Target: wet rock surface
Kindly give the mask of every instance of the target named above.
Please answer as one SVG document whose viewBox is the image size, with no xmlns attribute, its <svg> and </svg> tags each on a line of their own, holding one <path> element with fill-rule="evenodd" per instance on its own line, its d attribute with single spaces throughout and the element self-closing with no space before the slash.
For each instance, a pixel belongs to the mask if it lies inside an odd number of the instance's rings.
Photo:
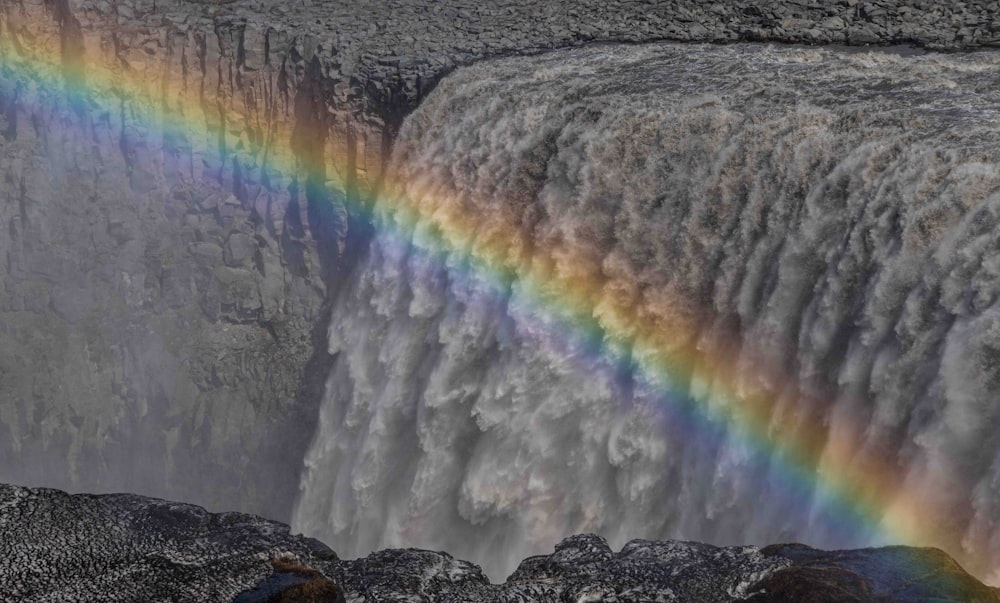
<svg viewBox="0 0 1000 603">
<path fill-rule="evenodd" d="M 758 592 L 748 599 L 755 602 L 802 601 L 1000 601 L 997 589 L 988 587 L 974 579 L 952 559 L 940 549 L 899 547 L 837 551 L 822 551 L 798 544 L 768 546 L 762 550 L 762 554 L 791 560 L 791 565 L 767 577 L 756 585 Z"/>
<path fill-rule="evenodd" d="M 868 44 L 916 43 L 934 49 L 968 49 L 994 45 L 998 38 L 995 2 L 886 2 L 632 2 L 417 2 L 407 0 L 325 3 L 3 0 L 0 4 L 0 40 L 5 56 L 50 46 L 67 66 L 101 64 L 164 93 L 153 103 L 169 107 L 172 89 L 198 90 L 201 102 L 182 117 L 220 138 L 218 156 L 197 156 L 179 142 L 147 139 L 147 128 L 126 96 L 115 111 L 82 109 L 67 99 L 38 94 L 7 70 L 0 77 L 4 137 L 0 142 L 0 380 L 1 475 L 8 480 L 94 491 L 129 490 L 288 518 L 323 382 L 334 359 L 325 351 L 325 310 L 366 231 L 352 227 L 352 200 L 360 189 L 377 189 L 395 132 L 406 113 L 452 68 L 484 58 L 595 42 L 677 40 Z M 241 145 L 268 131 L 290 133 L 296 155 L 336 158 L 320 177 L 281 180 L 242 153 Z"/>
<path fill-rule="evenodd" d="M 527 558 L 504 584 L 491 584 L 478 567 L 444 553 L 411 549 L 383 550 L 354 561 L 343 560 L 318 541 L 291 535 L 286 525 L 239 513 L 212 514 L 199 507 L 130 495 L 68 495 L 60 491 L 0 485 L 0 600 L 40 602 L 105 601 L 262 603 L 275 601 L 426 602 L 673 601 L 700 602 L 735 601 L 998 601 L 996 592 L 973 579 L 938 549 L 889 548 L 826 552 L 799 545 L 757 547 L 718 547 L 690 542 L 634 540 L 615 553 L 600 536 L 580 535 L 567 538 L 551 554 Z"/>
</svg>

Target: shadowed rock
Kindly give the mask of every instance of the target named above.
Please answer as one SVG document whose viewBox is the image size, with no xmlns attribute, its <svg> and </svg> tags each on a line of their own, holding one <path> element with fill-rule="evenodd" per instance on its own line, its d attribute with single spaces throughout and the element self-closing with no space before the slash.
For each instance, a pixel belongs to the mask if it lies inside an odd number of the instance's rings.
<svg viewBox="0 0 1000 603">
<path fill-rule="evenodd" d="M 251 591 L 246 591 L 237 596 L 233 603 L 345 603 L 343 591 L 332 581 L 316 570 L 292 559 L 279 558 L 270 561 L 275 571 L 272 575 L 266 578 Z"/>
<path fill-rule="evenodd" d="M 755 585 L 753 589 L 762 593 L 748 599 L 757 602 L 800 601 L 804 602 L 863 601 L 943 601 L 988 602 L 1000 601 L 997 591 L 984 585 L 970 575 L 947 554 L 936 548 L 889 547 L 840 551 L 823 551 L 799 544 L 766 546 L 761 552 L 765 555 L 792 560 L 794 565 L 777 572 Z"/>
</svg>

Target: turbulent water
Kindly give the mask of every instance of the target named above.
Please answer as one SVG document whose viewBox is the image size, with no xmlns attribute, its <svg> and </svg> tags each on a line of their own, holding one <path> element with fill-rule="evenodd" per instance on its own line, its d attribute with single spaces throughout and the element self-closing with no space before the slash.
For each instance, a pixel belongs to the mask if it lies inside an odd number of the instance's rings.
<svg viewBox="0 0 1000 603">
<path fill-rule="evenodd" d="M 691 381 L 693 397 L 708 400 L 720 374 L 772 399 L 775 424 L 795 419 L 800 398 L 820 398 L 819 416 L 828 433 L 851 432 L 860 464 L 873 457 L 898 471 L 908 496 L 924 496 L 955 538 L 943 544 L 981 561 L 980 572 L 1000 566 L 1000 464 L 997 405 L 1000 379 L 1000 59 L 991 54 L 920 56 L 738 45 L 724 47 L 655 45 L 638 47 L 600 47 L 481 64 L 455 72 L 406 120 L 392 159 L 409 201 L 430 215 L 458 204 L 480 217 L 475 237 L 513 229 L 532 241 L 522 254 L 549 253 L 557 271 L 575 271 L 603 283 L 595 307 L 629 307 L 633 313 L 682 323 L 696 334 L 685 346 L 727 340 L 729 360 Z M 789 494 L 778 487 L 780 466 L 753 456 L 736 434 L 705 434 L 658 420 L 655 394 L 591 370 L 574 349 L 557 343 L 561 332 L 519 304 L 517 280 L 501 291 L 460 271 L 461 254 L 414 244 L 412 230 L 381 230 L 333 308 L 329 350 L 337 355 L 301 487 L 294 527 L 325 540 L 344 557 L 400 544 L 440 549 L 480 563 L 495 578 L 504 576 L 519 558 L 548 550 L 560 537 L 579 531 L 597 531 L 619 547 L 628 537 L 697 539 L 722 544 L 796 540 L 828 547 L 870 544 L 871 532 L 827 521 L 805 492 Z M 378 220 L 393 221 L 392 210 L 383 208 Z"/>
</svg>

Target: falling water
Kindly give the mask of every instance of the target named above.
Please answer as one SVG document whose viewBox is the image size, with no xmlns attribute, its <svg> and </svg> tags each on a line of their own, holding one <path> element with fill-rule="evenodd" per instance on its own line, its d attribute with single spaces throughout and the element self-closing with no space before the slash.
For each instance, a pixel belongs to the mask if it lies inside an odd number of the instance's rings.
<svg viewBox="0 0 1000 603">
<path fill-rule="evenodd" d="M 716 363 L 702 366 L 682 387 L 701 403 L 738 405 L 742 396 L 767 394 L 775 433 L 811 412 L 822 427 L 814 468 L 834 464 L 823 443 L 837 434 L 853 443 L 853 459 L 830 469 L 864 468 L 873 459 L 899 472 L 899 491 L 926 500 L 932 519 L 954 535 L 949 551 L 983 560 L 980 572 L 1000 567 L 1000 461 L 996 403 L 1000 383 L 1000 58 L 991 54 L 921 56 L 741 45 L 723 47 L 666 45 L 591 48 L 478 64 L 448 76 L 405 123 L 396 142 L 393 164 L 405 203 L 423 218 L 458 210 L 477 216 L 466 234 L 472 241 L 514 232 L 519 262 L 592 281 L 595 319 L 614 307 L 690 334 L 678 346 L 715 350 Z M 565 329 L 521 303 L 519 280 L 497 284 L 464 271 L 463 249 L 423 244 L 419 219 L 415 227 L 380 228 L 362 263 L 334 305 L 328 345 L 336 357 L 302 482 L 294 525 L 350 557 L 378 548 L 409 545 L 438 549 L 478 562 L 500 579 L 524 556 L 544 552 L 566 534 L 593 530 L 619 546 L 632 537 L 698 539 L 720 544 L 798 540 L 827 548 L 877 543 L 871 531 L 831 521 L 814 501 L 822 486 L 791 492 L 780 486 L 778 465 L 749 452 L 738 425 L 716 434 L 664 420 L 657 391 L 615 371 L 594 370 L 584 351 L 562 344 Z M 398 204 L 382 208 L 375 220 L 387 226 L 397 221 Z M 713 395 L 721 381 L 736 384 L 736 395 Z"/>
</svg>

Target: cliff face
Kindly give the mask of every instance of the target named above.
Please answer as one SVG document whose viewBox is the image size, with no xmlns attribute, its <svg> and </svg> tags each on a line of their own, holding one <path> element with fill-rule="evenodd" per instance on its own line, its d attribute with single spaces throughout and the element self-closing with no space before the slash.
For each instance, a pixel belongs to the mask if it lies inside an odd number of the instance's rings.
<svg viewBox="0 0 1000 603">
<path fill-rule="evenodd" d="M 460 602 L 643 601 L 685 602 L 760 601 L 954 601 L 990 603 L 1000 600 L 995 592 L 973 579 L 944 554 L 934 549 L 895 548 L 826 552 L 795 544 L 770 547 L 718 547 L 690 542 L 634 540 L 616 552 L 600 537 L 584 534 L 565 539 L 549 554 L 527 558 L 503 584 L 491 584 L 478 566 L 443 553 L 413 549 L 382 550 L 357 560 L 342 560 L 320 542 L 289 534 L 288 526 L 239 513 L 213 514 L 194 506 L 129 495 L 70 495 L 57 491 L 0 485 L 0 599 L 25 602 L 142 601 L 263 603 L 288 599 L 306 580 L 325 587 L 326 601 L 337 601 L 337 590 L 347 601 L 456 603 Z"/>
<path fill-rule="evenodd" d="M 599 41 L 641 41 L 663 38 L 733 41 L 740 38 L 848 42 L 920 40 L 929 45 L 967 48 L 990 43 L 994 35 L 986 2 L 950 8 L 924 3 L 771 3 L 765 8 L 717 3 L 582 2 L 567 10 L 562 3 L 369 2 L 323 3 L 1 0 L 0 5 L 0 106 L 2 110 L 0 229 L 0 473 L 6 480 L 92 491 L 129 490 L 288 518 L 324 381 L 335 360 L 326 351 L 327 312 L 342 274 L 350 270 L 370 231 L 351 215 L 360 190 L 377 191 L 393 136 L 406 112 L 452 67 L 484 57 Z M 12 65 L 39 50 L 83 83 L 96 67 L 130 82 L 142 82 L 148 95 L 138 99 L 125 92 L 100 100 L 54 92 Z M 143 117 L 167 108 L 197 127 L 185 137 L 161 135 Z M 309 176 L 270 173 L 262 156 L 288 153 L 298 161 L 325 166 Z"/>
<path fill-rule="evenodd" d="M 84 74 L 97 63 L 148 82 L 154 101 L 169 104 L 174 90 L 199 89 L 202 105 L 188 105 L 183 119 L 209 124 L 220 152 L 199 154 L 195 141 L 158 136 L 129 97 L 116 106 L 84 102 L 81 108 L 70 95 L 44 88 L 8 68 L 1 95 L 6 129 L 0 161 L 3 175 L 0 248 L 0 304 L 2 403 L 4 474 L 11 480 L 94 491 L 139 491 L 284 516 L 296 483 L 295 473 L 308 432 L 308 401 L 320 387 L 309 380 L 307 367 L 323 373 L 321 311 L 345 226 L 317 215 L 316 203 L 337 204 L 299 181 L 268 181 L 248 170 L 234 151 L 255 129 L 308 128 L 327 114 L 310 101 L 318 77 L 291 63 L 264 69 L 263 40 L 243 40 L 223 24 L 146 28 L 120 5 L 116 14 L 97 14 L 87 6 L 3 3 L 3 52 L 14 54 L 55 46 L 84 64 Z M 242 477 L 252 465 L 262 481 Z"/>
</svg>

